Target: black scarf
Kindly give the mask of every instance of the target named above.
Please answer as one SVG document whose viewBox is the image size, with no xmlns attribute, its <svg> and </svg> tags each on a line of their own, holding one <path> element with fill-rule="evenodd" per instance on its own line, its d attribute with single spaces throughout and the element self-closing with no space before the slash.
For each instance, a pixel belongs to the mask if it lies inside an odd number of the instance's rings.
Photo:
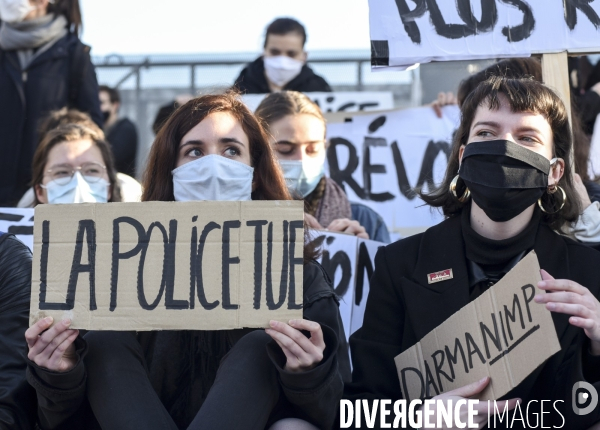
<svg viewBox="0 0 600 430">
<path fill-rule="evenodd" d="M 481 265 L 504 265 L 517 255 L 534 247 L 538 229 L 541 219 L 541 211 L 536 206 L 531 220 L 524 230 L 515 236 L 504 240 L 495 240 L 483 237 L 473 230 L 470 223 L 470 211 L 471 207 L 470 205 L 463 208 L 461 216 L 461 222 L 463 238 L 465 242 L 466 255 L 468 260 L 473 261 Z"/>
<path fill-rule="evenodd" d="M 536 206 L 532 218 L 524 230 L 515 236 L 504 240 L 493 240 L 482 236 L 473 230 L 470 221 L 470 204 L 462 209 L 461 218 L 462 233 L 465 246 L 469 275 L 470 293 L 471 301 L 497 282 L 507 273 L 534 247 L 538 229 L 541 219 L 541 212 Z"/>
</svg>

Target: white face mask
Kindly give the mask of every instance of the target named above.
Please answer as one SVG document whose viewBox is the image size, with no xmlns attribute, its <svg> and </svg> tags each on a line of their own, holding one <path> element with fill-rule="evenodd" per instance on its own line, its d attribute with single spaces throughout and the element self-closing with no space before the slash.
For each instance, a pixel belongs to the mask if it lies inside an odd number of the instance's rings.
<svg viewBox="0 0 600 430">
<path fill-rule="evenodd" d="M 278 56 L 274 57 L 263 57 L 266 76 L 272 83 L 280 87 L 282 87 L 299 75 L 304 64 L 302 61 L 296 60 L 286 56 Z"/>
<path fill-rule="evenodd" d="M 15 23 L 23 21 L 26 16 L 30 12 L 36 8 L 31 6 L 28 0 L 0 0 L 0 20 L 9 23 Z"/>
<path fill-rule="evenodd" d="M 297 194 L 304 198 L 313 192 L 324 175 L 324 158 L 320 157 L 314 159 L 298 160 L 279 160 L 288 188 L 292 195 Z"/>
<path fill-rule="evenodd" d="M 84 177 L 77 171 L 69 182 L 65 184 L 60 184 L 53 180 L 42 186 L 47 192 L 48 204 L 55 204 L 82 203 L 88 202 L 91 203 L 107 203 L 109 184 L 105 179 L 101 178 L 95 182 L 90 183 L 86 181 Z"/>
<path fill-rule="evenodd" d="M 203 200 L 224 201 L 244 201 L 251 200 L 253 174 L 254 169 L 246 164 L 226 158 L 220 155 L 207 155 L 172 170 L 174 195 L 176 201 L 199 201 Z"/>
</svg>

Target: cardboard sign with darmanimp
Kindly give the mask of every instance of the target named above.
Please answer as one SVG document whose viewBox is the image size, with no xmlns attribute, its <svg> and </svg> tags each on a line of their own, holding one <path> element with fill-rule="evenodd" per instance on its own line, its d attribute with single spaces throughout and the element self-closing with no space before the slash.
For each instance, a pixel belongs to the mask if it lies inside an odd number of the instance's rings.
<svg viewBox="0 0 600 430">
<path fill-rule="evenodd" d="M 395 361 L 404 398 L 410 400 L 434 396 L 463 386 L 489 376 L 492 381 L 478 397 L 481 401 L 498 399 L 515 387 L 548 358 L 561 349 L 551 314 L 544 306 L 533 301 L 535 294 L 545 294 L 536 285 L 541 280 L 539 263 L 533 250 L 496 284 L 429 333 L 419 342 L 396 357 Z"/>
<path fill-rule="evenodd" d="M 285 321 L 302 317 L 303 289 L 303 258 L 304 238 L 302 201 L 249 201 L 245 202 L 157 202 L 59 205 L 38 205 L 35 210 L 34 243 L 30 324 L 51 315 L 55 322 L 67 317 L 72 319 L 72 328 L 96 330 L 151 330 L 174 329 L 214 330 L 247 327 L 267 327 L 270 319 Z"/>
</svg>

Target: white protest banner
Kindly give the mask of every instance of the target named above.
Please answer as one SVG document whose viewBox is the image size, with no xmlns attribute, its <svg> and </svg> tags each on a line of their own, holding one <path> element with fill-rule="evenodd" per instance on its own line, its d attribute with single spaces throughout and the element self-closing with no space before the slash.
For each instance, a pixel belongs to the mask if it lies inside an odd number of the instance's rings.
<svg viewBox="0 0 600 430">
<path fill-rule="evenodd" d="M 527 56 L 534 54 L 567 51 L 573 53 L 600 52 L 600 1 L 588 0 L 466 0 L 447 1 L 437 0 L 369 0 L 372 59 L 373 68 L 395 67 L 401 69 L 413 64 L 434 61 L 462 60 Z"/>
<path fill-rule="evenodd" d="M 539 264 L 535 252 L 531 252 L 495 285 L 447 319 L 418 342 L 395 358 L 401 389 L 406 400 L 421 399 L 443 393 L 478 381 L 487 376 L 491 378 L 489 385 L 476 397 L 480 400 L 492 400 L 499 399 L 516 386 L 549 357 L 561 350 L 551 313 L 545 306 L 534 302 L 534 295 L 546 293 L 536 287 L 541 280 Z"/>
<path fill-rule="evenodd" d="M 370 278 L 373 272 L 375 254 L 380 246 L 385 246 L 384 243 L 358 238 L 352 235 L 315 230 L 311 232 L 312 240 L 321 247 L 322 252 L 320 262 L 332 281 L 335 293 L 341 298 L 339 308 L 347 340 L 362 324 L 368 295 L 370 287 Z"/>
<path fill-rule="evenodd" d="M 321 231 L 313 231 L 311 235 L 313 241 L 321 246 L 321 255 L 320 262 L 332 281 L 335 293 L 340 297 L 339 309 L 347 340 L 351 333 L 351 328 L 356 268 L 356 262 L 357 238 L 351 235 Z"/>
<path fill-rule="evenodd" d="M 30 208 L 0 208 L 0 232 L 13 234 L 22 242 L 32 250 L 33 250 L 33 237 L 34 215 L 34 209 Z"/>
<path fill-rule="evenodd" d="M 46 316 L 52 316 L 56 322 L 66 317 L 72 318 L 72 328 L 100 330 L 141 330 L 181 329 L 212 330 L 251 327 L 267 327 L 270 319 L 285 321 L 302 317 L 303 289 L 303 203 L 299 201 L 266 201 L 224 202 L 158 202 L 56 205 L 38 205 L 35 210 L 35 219 L 30 324 Z"/>
<path fill-rule="evenodd" d="M 429 190 L 435 184 L 439 184 L 443 178 L 450 152 L 452 136 L 458 125 L 459 111 L 456 106 L 445 106 L 442 118 L 438 118 L 431 107 L 401 110 L 375 114 L 352 116 L 352 122 L 329 124 L 327 132 L 329 146 L 327 154 L 329 176 L 343 187 L 350 201 L 357 201 L 369 206 L 382 216 L 390 232 L 404 236 L 420 232 L 442 220 L 441 215 L 431 211 L 415 193 L 417 189 Z"/>
<path fill-rule="evenodd" d="M 352 112 L 376 110 L 388 110 L 394 108 L 393 92 L 385 91 L 381 92 L 310 92 L 305 94 L 319 106 L 323 113 L 338 112 Z M 266 95 L 264 94 L 248 94 L 241 96 L 244 103 L 254 112 Z"/>
</svg>

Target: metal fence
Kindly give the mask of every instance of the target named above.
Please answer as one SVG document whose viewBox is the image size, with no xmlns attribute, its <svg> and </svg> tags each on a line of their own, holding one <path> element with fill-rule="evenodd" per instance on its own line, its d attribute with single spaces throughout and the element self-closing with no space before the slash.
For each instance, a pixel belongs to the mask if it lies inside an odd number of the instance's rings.
<svg viewBox="0 0 600 430">
<path fill-rule="evenodd" d="M 208 92 L 221 91 L 231 86 L 243 68 L 256 58 L 256 54 L 237 54 L 162 55 L 140 56 L 129 56 L 113 55 L 93 58 L 99 82 L 119 89 L 122 101 L 120 115 L 128 117 L 137 124 L 140 140 L 138 155 L 138 173 L 142 170 L 149 149 L 154 137 L 151 126 L 160 107 L 172 102 L 176 96 L 184 94 L 195 95 Z M 421 103 L 418 71 L 396 72 L 371 72 L 369 52 L 361 51 L 329 51 L 310 53 L 309 66 L 318 74 L 324 77 L 335 91 L 393 91 L 395 106 L 400 107 L 416 106 Z"/>
</svg>

